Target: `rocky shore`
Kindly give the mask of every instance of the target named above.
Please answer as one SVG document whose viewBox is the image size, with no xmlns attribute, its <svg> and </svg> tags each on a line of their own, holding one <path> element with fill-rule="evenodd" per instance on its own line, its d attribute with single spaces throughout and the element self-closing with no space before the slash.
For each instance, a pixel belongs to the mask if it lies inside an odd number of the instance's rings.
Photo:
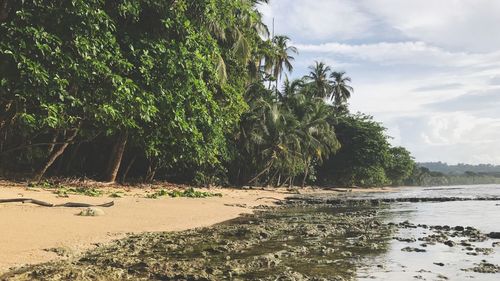
<svg viewBox="0 0 500 281">
<path fill-rule="evenodd" d="M 68 260 L 43 264 L 14 270 L 3 275 L 0 280 L 182 280 L 351 280 L 355 275 L 358 258 L 367 254 L 383 252 L 386 246 L 387 237 L 391 237 L 391 226 L 380 223 L 376 218 L 377 210 L 369 208 L 347 208 L 334 210 L 327 208 L 281 207 L 263 211 L 212 227 L 175 233 L 152 233 L 132 236 L 98 248 L 81 256 Z"/>
<path fill-rule="evenodd" d="M 0 280 L 288 280 L 356 280 L 359 269 L 366 266 L 367 257 L 380 255 L 386 252 L 392 240 L 400 243 L 400 250 L 409 254 L 424 254 L 434 247 L 444 246 L 462 249 L 467 255 L 483 257 L 481 261 L 460 269 L 465 273 L 500 274 L 500 267 L 486 260 L 499 245 L 497 240 L 492 239 L 491 234 L 482 233 L 474 227 L 416 224 L 409 221 L 397 222 L 387 222 L 387 218 L 381 218 L 380 212 L 390 207 L 391 202 L 414 202 L 414 198 L 354 200 L 295 197 L 282 203 L 279 207 L 260 206 L 255 214 L 245 215 L 237 219 L 211 227 L 172 233 L 150 233 L 131 236 L 97 248 L 82 255 L 64 260 L 15 269 L 0 276 Z M 440 261 L 433 261 L 433 265 L 439 268 L 448 266 Z M 441 198 L 419 198 L 418 200 L 445 200 Z M 439 280 L 448 280 L 448 276 L 437 274 Z M 420 235 L 409 235 L 409 230 L 415 231 Z M 383 269 L 385 265 L 377 263 L 376 268 Z M 479 198 L 479 200 L 497 200 L 493 198 Z M 415 275 L 415 279 L 425 279 L 420 275 Z"/>
</svg>

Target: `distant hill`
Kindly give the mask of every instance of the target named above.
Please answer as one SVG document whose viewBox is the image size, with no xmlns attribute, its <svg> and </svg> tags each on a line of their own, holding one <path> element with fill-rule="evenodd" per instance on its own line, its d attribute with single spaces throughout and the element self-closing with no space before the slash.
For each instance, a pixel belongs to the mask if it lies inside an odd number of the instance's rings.
<svg viewBox="0 0 500 281">
<path fill-rule="evenodd" d="M 427 168 L 431 171 L 435 172 L 439 172 L 445 174 L 456 174 L 454 175 L 464 174 L 467 172 L 471 172 L 479 174 L 500 174 L 500 165 L 483 164 L 475 165 L 466 164 L 450 165 L 446 163 L 440 162 L 426 162 L 422 163 L 417 163 L 418 166 Z"/>
</svg>

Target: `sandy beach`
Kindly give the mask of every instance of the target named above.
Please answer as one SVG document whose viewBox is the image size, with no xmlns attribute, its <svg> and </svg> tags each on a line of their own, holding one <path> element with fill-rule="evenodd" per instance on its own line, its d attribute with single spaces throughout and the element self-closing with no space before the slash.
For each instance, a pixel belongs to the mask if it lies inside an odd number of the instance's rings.
<svg viewBox="0 0 500 281">
<path fill-rule="evenodd" d="M 222 197 L 205 198 L 201 199 L 189 198 L 168 198 L 150 199 L 144 198 L 144 192 L 140 190 L 131 190 L 124 198 L 92 197 L 77 195 L 72 195 L 68 198 L 58 198 L 52 191 L 38 189 L 34 190 L 29 190 L 20 186 L 9 187 L 4 184 L 0 189 L 0 198 L 32 198 L 57 204 L 69 202 L 82 202 L 94 204 L 100 204 L 105 202 L 114 201 L 116 205 L 110 208 L 102 208 L 106 215 L 97 217 L 83 217 L 77 215 L 83 208 L 50 208 L 27 204 L 18 203 L 0 204 L 0 272 L 14 266 L 44 262 L 58 258 L 57 254 L 43 249 L 58 248 L 63 248 L 74 254 L 90 248 L 96 243 L 104 243 L 123 236 L 128 233 L 152 232 L 161 231 L 179 231 L 199 227 L 208 226 L 238 217 L 241 214 L 252 212 L 251 207 L 264 204 L 271 204 L 276 200 L 270 199 L 256 200 L 263 196 L 283 199 L 286 195 L 284 191 L 268 192 L 270 191 L 209 190 L 222 193 Z"/>
<path fill-rule="evenodd" d="M 12 267 L 45 262 L 62 257 L 47 249 L 57 248 L 64 249 L 70 256 L 92 248 L 97 243 L 105 243 L 132 233 L 168 231 L 179 231 L 208 226 L 229 220 L 253 211 L 252 207 L 260 205 L 271 205 L 291 194 L 285 189 L 269 190 L 211 189 L 206 191 L 221 193 L 223 197 L 197 198 L 167 198 L 149 199 L 144 197 L 148 191 L 144 189 L 126 189 L 124 198 L 111 198 L 106 195 L 99 197 L 91 197 L 71 194 L 69 198 L 60 198 L 52 191 L 39 188 L 26 188 L 26 185 L 7 182 L 0 182 L 0 198 L 31 198 L 57 204 L 69 202 L 79 202 L 98 204 L 114 201 L 115 205 L 109 208 L 101 208 L 106 215 L 95 217 L 85 217 L 77 215 L 83 208 L 44 207 L 28 204 L 16 203 L 0 204 L 0 273 Z M 117 191 L 116 187 L 103 187 L 105 194 Z M 320 192 L 324 193 L 324 190 L 306 190 L 307 193 Z M 346 190 L 329 191 L 335 194 Z"/>
</svg>

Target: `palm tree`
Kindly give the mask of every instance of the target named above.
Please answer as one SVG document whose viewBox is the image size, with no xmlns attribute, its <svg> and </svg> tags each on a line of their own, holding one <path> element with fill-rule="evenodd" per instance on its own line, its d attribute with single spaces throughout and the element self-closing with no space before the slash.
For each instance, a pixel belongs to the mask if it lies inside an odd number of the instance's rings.
<svg viewBox="0 0 500 281">
<path fill-rule="evenodd" d="M 309 82 L 308 87 L 309 96 L 314 97 L 322 98 L 323 99 L 329 97 L 331 94 L 331 84 L 329 80 L 329 76 L 331 72 L 331 68 L 323 63 L 316 61 L 314 66 L 309 66 L 310 73 L 304 77 Z"/>
<path fill-rule="evenodd" d="M 286 98 L 287 97 L 292 96 L 299 93 L 303 88 L 305 84 L 303 79 L 298 79 L 290 80 L 287 76 L 283 84 L 281 95 Z"/>
<path fill-rule="evenodd" d="M 298 129 L 299 138 L 301 141 L 301 149 L 300 153 L 302 158 L 302 172 L 303 176 L 302 183 L 304 187 L 310 171 L 313 165 L 322 163 L 325 157 L 340 147 L 333 128 L 329 120 L 332 115 L 331 107 L 325 103 L 323 98 L 311 97 L 301 93 L 294 95 L 287 99 L 287 106 L 299 120 L 300 129 Z"/>
<path fill-rule="evenodd" d="M 279 82 L 285 70 L 290 73 L 293 71 L 293 67 L 292 62 L 295 58 L 290 54 L 298 54 L 297 48 L 293 46 L 289 46 L 290 38 L 287 36 L 275 36 L 272 40 L 273 48 L 273 52 L 268 62 L 267 68 L 270 70 L 272 69 L 272 74 L 276 80 L 276 90 L 277 90 Z"/>
<path fill-rule="evenodd" d="M 345 76 L 345 72 L 332 72 L 330 76 L 333 79 L 332 84 L 333 91 L 332 92 L 331 98 L 334 102 L 336 107 L 339 108 L 343 107 L 347 101 L 351 96 L 353 89 L 349 84 L 351 81 L 350 77 Z"/>
<path fill-rule="evenodd" d="M 239 13 L 235 15 L 237 24 L 226 26 L 221 22 L 216 21 L 212 19 L 205 18 L 203 24 L 206 25 L 211 35 L 216 39 L 225 45 L 230 46 L 230 49 L 241 62 L 247 64 L 251 82 L 256 79 L 259 73 L 263 56 L 260 52 L 260 44 L 265 41 L 261 39 L 269 36 L 269 30 L 263 21 L 263 15 L 258 9 L 257 5 L 268 3 L 268 0 L 244 0 L 245 4 L 251 9 L 251 13 Z M 220 54 L 216 54 L 214 58 L 217 66 L 216 68 L 220 81 L 227 81 L 226 63 Z"/>
</svg>

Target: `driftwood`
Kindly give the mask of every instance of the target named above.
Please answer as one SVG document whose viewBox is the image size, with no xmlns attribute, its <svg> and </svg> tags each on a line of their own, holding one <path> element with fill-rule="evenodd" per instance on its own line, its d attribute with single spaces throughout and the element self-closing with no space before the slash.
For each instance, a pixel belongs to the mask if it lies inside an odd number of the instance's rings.
<svg viewBox="0 0 500 281">
<path fill-rule="evenodd" d="M 54 204 L 34 199 L 28 198 L 17 198 L 13 199 L 0 199 L 0 204 L 3 203 L 29 203 L 45 207 L 67 207 L 71 208 L 90 207 L 110 207 L 114 206 L 114 201 L 109 202 L 104 204 L 96 205 L 84 203 L 78 203 L 70 202 L 63 204 Z"/>
</svg>

